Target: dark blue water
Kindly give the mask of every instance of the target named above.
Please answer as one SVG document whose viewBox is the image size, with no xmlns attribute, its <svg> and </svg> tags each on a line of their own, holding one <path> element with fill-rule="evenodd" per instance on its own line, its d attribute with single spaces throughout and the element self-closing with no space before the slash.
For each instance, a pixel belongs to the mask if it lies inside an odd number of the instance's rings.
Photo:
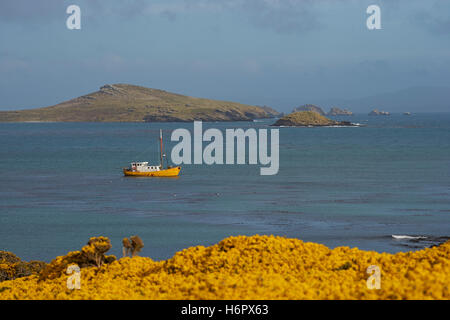
<svg viewBox="0 0 450 320">
<path fill-rule="evenodd" d="M 158 162 L 158 136 L 160 127 L 166 132 L 166 150 L 169 155 L 172 144 L 168 142 L 171 130 L 182 127 L 192 129 L 192 123 L 0 123 L 0 250 L 12 251 L 26 260 L 33 259 L 48 260 L 81 247 L 92 236 L 104 235 L 112 240 L 114 254 L 120 255 L 122 238 L 137 234 L 146 242 L 142 254 L 157 259 L 168 258 L 181 249 L 194 245 L 210 245 L 230 235 L 277 234 L 322 243 L 331 247 L 346 245 L 363 249 L 390 252 L 409 250 L 431 244 L 434 237 L 450 236 L 450 114 L 422 114 L 413 116 L 394 115 L 386 117 L 353 116 L 350 121 L 367 124 L 356 128 L 280 128 L 280 170 L 276 176 L 259 176 L 259 165 L 184 165 L 180 177 L 175 179 L 123 177 L 121 169 L 132 161 Z M 274 120 L 266 120 L 261 122 L 203 123 L 204 128 L 267 128 Z M 392 239 L 392 235 L 426 235 L 429 242 L 415 242 Z"/>
</svg>

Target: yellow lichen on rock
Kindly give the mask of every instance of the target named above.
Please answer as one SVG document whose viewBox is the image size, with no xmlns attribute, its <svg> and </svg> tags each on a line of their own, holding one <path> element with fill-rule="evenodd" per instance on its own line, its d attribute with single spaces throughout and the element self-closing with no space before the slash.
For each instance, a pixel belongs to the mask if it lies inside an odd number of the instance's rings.
<svg viewBox="0 0 450 320">
<path fill-rule="evenodd" d="M 429 248 L 414 252 L 391 254 L 360 250 L 356 248 L 340 247 L 332 250 L 323 245 L 312 243 L 306 243 L 301 240 L 270 236 L 239 236 L 225 239 L 217 244 L 209 247 L 198 246 L 189 248 L 176 253 L 173 258 L 159 262 L 143 257 L 126 257 L 100 267 L 89 267 L 81 269 L 81 290 L 69 290 L 66 286 L 68 275 L 62 273 L 57 277 L 40 281 L 38 276 L 32 276 L 0 283 L 0 299 L 450 299 L 450 241 L 438 247 Z M 366 282 L 369 275 L 365 272 L 370 265 L 377 265 L 381 272 L 381 289 L 368 289 Z"/>
</svg>

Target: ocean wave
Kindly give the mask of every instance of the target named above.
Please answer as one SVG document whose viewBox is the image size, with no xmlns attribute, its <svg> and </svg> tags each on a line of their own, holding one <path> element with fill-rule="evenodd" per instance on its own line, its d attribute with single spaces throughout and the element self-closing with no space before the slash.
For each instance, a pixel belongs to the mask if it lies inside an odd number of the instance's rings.
<svg viewBox="0 0 450 320">
<path fill-rule="evenodd" d="M 400 239 L 415 240 L 427 239 L 429 237 L 423 236 L 417 236 L 401 235 L 392 235 L 392 238 L 396 239 Z"/>
<path fill-rule="evenodd" d="M 335 128 L 349 128 L 360 127 L 363 125 L 357 124 L 353 124 L 351 125 L 336 125 L 324 126 L 322 127 Z"/>
<path fill-rule="evenodd" d="M 450 237 L 446 236 L 435 236 L 413 235 L 391 235 L 391 239 L 394 239 L 395 245 L 402 246 L 415 249 L 438 246 L 450 240 Z"/>
</svg>

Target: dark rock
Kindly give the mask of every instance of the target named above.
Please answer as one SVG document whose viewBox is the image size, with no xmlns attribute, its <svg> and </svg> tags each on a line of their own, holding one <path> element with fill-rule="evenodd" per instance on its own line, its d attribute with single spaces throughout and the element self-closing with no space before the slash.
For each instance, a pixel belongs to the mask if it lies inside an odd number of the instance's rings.
<svg viewBox="0 0 450 320">
<path fill-rule="evenodd" d="M 293 112 L 308 111 L 312 111 L 317 113 L 323 116 L 327 115 L 326 114 L 320 107 L 310 104 L 307 104 L 294 108 Z"/>
<path fill-rule="evenodd" d="M 335 107 L 333 107 L 328 114 L 328 116 L 337 116 L 342 115 L 349 116 L 354 114 L 350 111 L 346 109 L 342 109 Z"/>
<path fill-rule="evenodd" d="M 390 113 L 386 111 L 380 111 L 377 109 L 372 110 L 369 114 L 370 116 L 385 115 L 385 116 L 390 115 Z"/>
</svg>

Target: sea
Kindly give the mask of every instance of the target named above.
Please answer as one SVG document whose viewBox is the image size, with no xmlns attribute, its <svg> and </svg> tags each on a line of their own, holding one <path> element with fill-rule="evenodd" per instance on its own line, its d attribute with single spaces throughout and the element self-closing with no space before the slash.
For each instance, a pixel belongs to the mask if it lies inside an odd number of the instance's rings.
<svg viewBox="0 0 450 320">
<path fill-rule="evenodd" d="M 260 176 L 260 164 L 225 165 L 183 164 L 179 178 L 143 178 L 125 177 L 121 170 L 133 161 L 159 162 L 159 129 L 163 130 L 167 159 L 170 163 L 170 151 L 177 142 L 170 141 L 171 133 L 180 127 L 193 131 L 193 123 L 0 123 L 0 250 L 11 251 L 23 259 L 49 261 L 56 257 L 81 248 L 92 236 L 110 237 L 113 248 L 109 252 L 121 257 L 122 238 L 139 235 L 145 244 L 140 254 L 158 260 L 170 258 L 179 250 L 197 245 L 210 246 L 229 236 L 244 235 L 277 235 L 323 244 L 331 248 L 345 246 L 388 253 L 415 250 L 436 245 L 449 239 L 450 233 L 450 113 L 379 116 L 357 115 L 335 119 L 360 123 L 360 127 L 279 128 L 279 170 L 277 175 Z M 249 122 L 204 122 L 202 127 L 223 130 L 237 128 L 273 129 L 274 118 Z"/>
</svg>

